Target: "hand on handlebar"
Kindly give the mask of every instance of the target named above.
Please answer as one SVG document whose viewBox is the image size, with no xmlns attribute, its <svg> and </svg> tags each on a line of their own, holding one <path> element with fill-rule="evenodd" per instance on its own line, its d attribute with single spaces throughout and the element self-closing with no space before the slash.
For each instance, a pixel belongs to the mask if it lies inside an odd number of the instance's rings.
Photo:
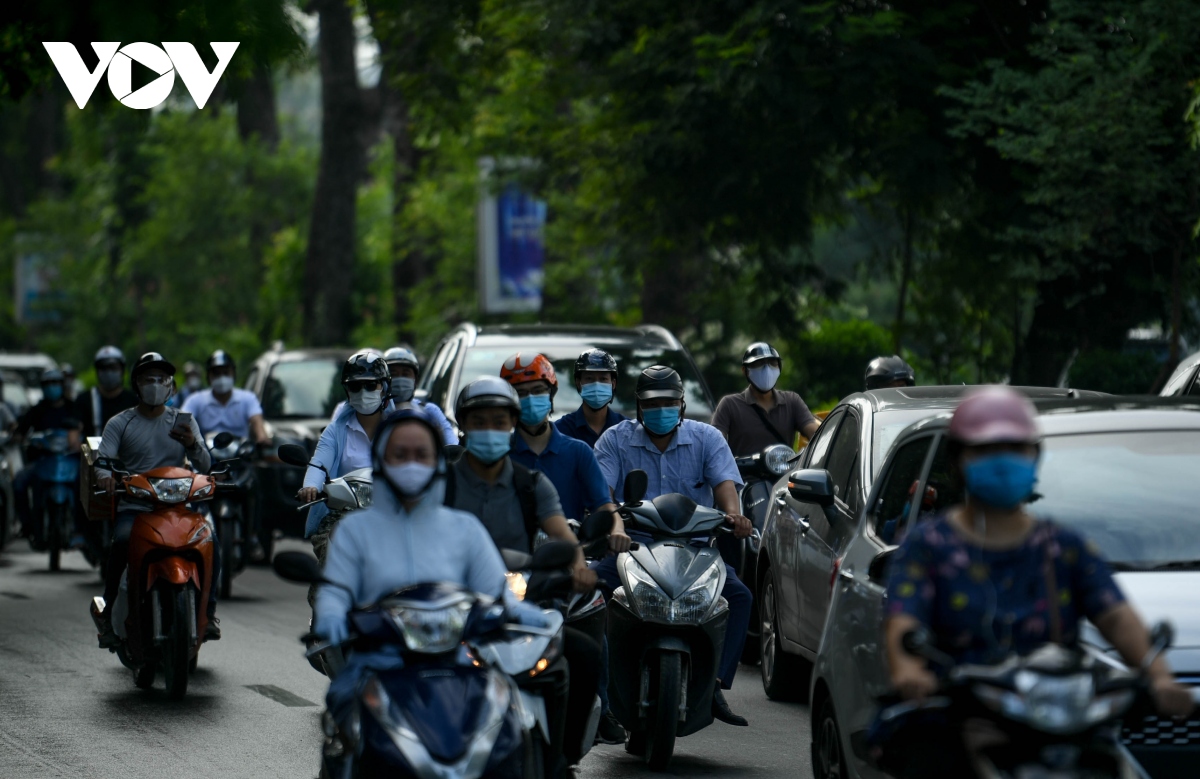
<svg viewBox="0 0 1200 779">
<path fill-rule="evenodd" d="M 1180 685 L 1170 674 L 1163 674 L 1155 677 L 1150 683 L 1150 692 L 1156 707 L 1161 714 L 1177 718 L 1187 717 L 1195 709 L 1195 702 L 1190 688 Z"/>
<path fill-rule="evenodd" d="M 934 694 L 938 688 L 938 682 L 936 676 L 924 666 L 922 662 L 913 658 L 906 658 L 896 661 L 896 665 L 891 674 L 892 685 L 900 696 L 907 700 L 922 700 Z"/>
<path fill-rule="evenodd" d="M 303 487 L 298 492 L 296 496 L 301 503 L 313 503 L 319 499 L 321 492 L 315 487 Z"/>
<path fill-rule="evenodd" d="M 631 538 L 621 530 L 615 530 L 609 535 L 608 546 L 610 551 L 615 554 L 619 554 L 630 550 Z"/>
<path fill-rule="evenodd" d="M 573 584 L 575 591 L 583 593 L 589 592 L 596 588 L 597 576 L 596 572 L 587 567 L 586 563 L 581 558 L 576 564 L 572 572 Z"/>
<path fill-rule="evenodd" d="M 95 486 L 109 495 L 113 495 L 116 488 L 116 480 L 110 476 L 98 479 Z"/>
<path fill-rule="evenodd" d="M 735 538 L 742 539 L 747 538 L 753 534 L 753 526 L 748 518 L 739 514 L 728 514 L 726 517 L 726 522 L 733 526 L 733 533 Z"/>
</svg>

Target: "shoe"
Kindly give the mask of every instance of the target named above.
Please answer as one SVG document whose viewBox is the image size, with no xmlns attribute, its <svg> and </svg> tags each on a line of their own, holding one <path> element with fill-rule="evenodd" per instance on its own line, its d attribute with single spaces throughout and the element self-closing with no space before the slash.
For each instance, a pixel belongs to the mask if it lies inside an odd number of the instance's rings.
<svg viewBox="0 0 1200 779">
<path fill-rule="evenodd" d="M 598 726 L 595 740 L 595 744 L 617 745 L 625 743 L 626 737 L 626 733 L 623 727 L 615 718 L 611 712 L 604 712 L 601 716 Z"/>
<path fill-rule="evenodd" d="M 214 616 L 208 618 L 204 637 L 204 641 L 213 641 L 220 640 L 221 636 L 221 631 L 219 625 L 219 619 Z"/>
<path fill-rule="evenodd" d="M 256 563 L 264 561 L 266 557 L 265 550 L 257 536 L 251 537 L 249 555 L 250 561 Z"/>
<path fill-rule="evenodd" d="M 725 700 L 721 690 L 719 687 L 714 690 L 712 705 L 712 713 L 715 718 L 727 724 L 741 727 L 748 726 L 748 719 L 734 713 Z"/>
<path fill-rule="evenodd" d="M 102 614 L 98 621 L 98 642 L 99 648 L 108 649 L 114 649 L 119 646 L 120 640 L 113 629 L 110 614 Z"/>
</svg>

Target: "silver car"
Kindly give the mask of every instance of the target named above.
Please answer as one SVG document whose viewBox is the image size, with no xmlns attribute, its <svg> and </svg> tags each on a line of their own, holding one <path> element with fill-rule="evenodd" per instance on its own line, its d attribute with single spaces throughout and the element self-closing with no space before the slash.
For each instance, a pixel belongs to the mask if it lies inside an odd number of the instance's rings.
<svg viewBox="0 0 1200 779">
<path fill-rule="evenodd" d="M 1171 399 L 1136 399 L 1037 401 L 1044 438 L 1037 498 L 1030 510 L 1076 530 L 1099 546 L 1116 572 L 1122 590 L 1148 623 L 1166 619 L 1177 632 L 1168 659 L 1182 682 L 1200 686 L 1200 612 L 1193 594 L 1200 588 L 1200 460 L 1200 406 Z M 889 691 L 882 636 L 887 562 L 908 525 L 959 502 L 961 494 L 951 475 L 946 455 L 946 433 L 950 415 L 945 413 L 912 425 L 897 438 L 837 568 L 831 603 L 810 686 L 813 721 L 812 759 L 815 779 L 883 777 L 868 761 L 864 737 L 877 709 L 877 699 Z M 1122 739 L 1154 779 L 1193 776 L 1200 759 L 1200 716 L 1181 723 L 1151 717 L 1124 732 Z M 1088 626 L 1084 639 L 1103 647 L 1099 634 Z"/>
</svg>

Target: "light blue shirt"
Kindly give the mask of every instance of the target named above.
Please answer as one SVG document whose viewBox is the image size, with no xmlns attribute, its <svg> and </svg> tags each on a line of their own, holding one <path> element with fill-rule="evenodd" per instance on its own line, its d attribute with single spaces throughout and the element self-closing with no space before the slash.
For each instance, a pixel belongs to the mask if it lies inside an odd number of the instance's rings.
<svg viewBox="0 0 1200 779">
<path fill-rule="evenodd" d="M 184 402 L 181 410 L 193 415 L 202 433 L 207 436 L 212 433 L 227 432 L 239 438 L 245 438 L 250 436 L 249 421 L 253 416 L 262 416 L 263 410 L 255 394 L 245 389 L 234 388 L 227 403 L 222 403 L 214 396 L 211 388 L 191 393 Z"/>
<path fill-rule="evenodd" d="M 351 421 L 356 419 L 353 408 L 348 405 L 342 405 L 334 418 L 321 434 L 310 462 L 324 467 L 334 479 L 362 466 L 344 462 L 344 454 L 347 448 L 347 441 L 350 431 Z M 316 530 L 320 522 L 329 512 L 326 504 L 322 502 L 310 507 L 305 527 L 305 538 L 311 536 Z M 325 482 L 325 472 L 311 464 L 306 471 L 303 486 L 322 489 Z M 384 411 L 384 417 L 395 408 L 390 400 Z"/>
<path fill-rule="evenodd" d="M 715 427 L 695 420 L 684 419 L 673 435 L 666 450 L 661 453 L 651 440 L 640 422 L 630 418 L 603 432 L 596 444 L 595 455 L 605 480 L 619 502 L 622 498 L 625 476 L 634 469 L 641 469 L 648 474 L 648 486 L 645 499 L 649 500 L 664 494 L 681 493 L 703 506 L 714 507 L 713 488 L 725 481 L 733 481 L 738 487 L 743 484 L 733 456 L 725 439 Z"/>
<path fill-rule="evenodd" d="M 459 439 L 452 426 L 439 406 L 431 402 L 414 397 L 408 403 L 427 412 L 442 431 L 444 445 L 459 445 Z M 343 401 L 336 406 L 331 418 L 336 418 L 347 402 Z"/>
</svg>

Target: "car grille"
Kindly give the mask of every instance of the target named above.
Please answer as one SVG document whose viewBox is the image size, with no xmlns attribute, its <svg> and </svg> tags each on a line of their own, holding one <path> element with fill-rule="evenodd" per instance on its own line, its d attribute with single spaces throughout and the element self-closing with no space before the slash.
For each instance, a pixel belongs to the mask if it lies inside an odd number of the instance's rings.
<svg viewBox="0 0 1200 779">
<path fill-rule="evenodd" d="M 1200 745 L 1200 717 L 1193 716 L 1187 720 L 1182 721 L 1154 716 L 1147 716 L 1135 727 L 1125 726 L 1122 730 L 1122 742 L 1131 747 L 1178 746 L 1187 746 Z"/>
</svg>

